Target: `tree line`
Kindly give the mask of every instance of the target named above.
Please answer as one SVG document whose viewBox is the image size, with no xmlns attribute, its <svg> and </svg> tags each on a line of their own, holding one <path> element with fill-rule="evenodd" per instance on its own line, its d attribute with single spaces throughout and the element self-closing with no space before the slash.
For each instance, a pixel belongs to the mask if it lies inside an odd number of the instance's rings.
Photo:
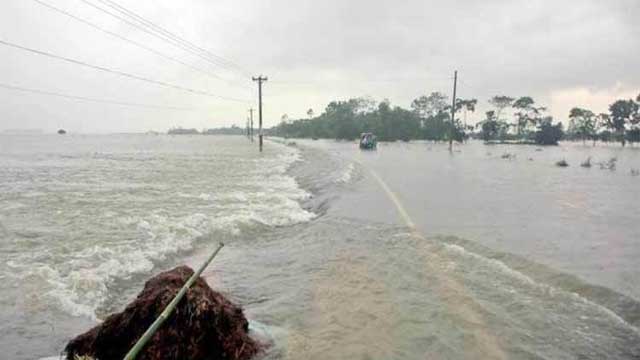
<svg viewBox="0 0 640 360">
<path fill-rule="evenodd" d="M 566 133 L 561 122 L 556 122 L 546 113 L 547 109 L 536 104 L 532 97 L 526 96 L 518 98 L 501 95 L 494 96 L 487 101 L 493 109 L 486 112 L 483 120 L 473 126 L 467 124 L 467 116 L 475 112 L 478 101 L 474 99 L 456 99 L 453 121 L 450 101 L 447 96 L 437 91 L 429 95 L 421 96 L 412 101 L 410 109 L 394 106 L 386 99 L 378 103 L 370 98 L 362 97 L 330 102 L 322 113 L 316 116 L 312 109 L 307 110 L 307 118 L 290 120 L 286 114 L 282 116 L 280 124 L 270 129 L 269 133 L 277 136 L 303 138 L 324 138 L 354 140 L 364 132 L 374 132 L 380 141 L 413 140 L 454 141 L 461 142 L 470 137 L 479 138 L 487 142 L 510 142 L 544 144 L 557 144 L 560 139 L 602 140 L 640 141 L 640 94 L 637 99 L 619 100 L 610 106 L 610 113 L 596 115 L 587 109 L 573 108 L 569 115 L 569 125 Z"/>
<path fill-rule="evenodd" d="M 624 147 L 627 142 L 631 143 L 640 142 L 640 93 L 636 99 L 618 100 L 613 103 L 609 106 L 609 113 L 605 113 L 595 114 L 592 110 L 576 107 L 571 110 L 569 116 L 569 123 L 567 131 L 566 138 L 572 140 L 593 141 L 594 146 L 597 140 L 606 141 L 619 141 Z"/>
<path fill-rule="evenodd" d="M 484 120 L 477 124 L 479 130 L 477 136 L 488 142 L 497 141 L 512 141 L 544 143 L 553 143 L 561 139 L 571 140 L 594 141 L 619 141 L 623 146 L 628 142 L 640 142 L 640 95 L 635 99 L 617 100 L 609 106 L 609 112 L 597 114 L 590 110 L 578 107 L 572 108 L 568 115 L 569 123 L 566 131 L 564 131 L 561 123 L 553 125 L 553 119 L 545 114 L 546 108 L 537 106 L 531 97 L 514 98 L 506 96 L 495 96 L 488 100 L 495 110 L 486 111 Z M 513 109 L 512 121 L 505 119 L 502 115 L 506 109 Z"/>
</svg>

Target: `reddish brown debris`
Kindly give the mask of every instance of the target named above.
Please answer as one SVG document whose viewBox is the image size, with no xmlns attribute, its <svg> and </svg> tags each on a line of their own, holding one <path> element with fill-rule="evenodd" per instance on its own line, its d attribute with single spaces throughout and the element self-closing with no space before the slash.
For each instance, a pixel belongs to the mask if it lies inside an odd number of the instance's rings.
<svg viewBox="0 0 640 360">
<path fill-rule="evenodd" d="M 219 359 L 242 360 L 249 359 L 260 351 L 261 345 L 248 336 L 248 321 L 244 316 L 241 308 L 232 303 L 219 293 L 212 290 L 203 278 L 198 278 L 170 316 L 138 355 L 137 360 L 183 359 L 202 360 Z M 147 281 L 144 288 L 134 301 L 127 306 L 123 312 L 111 315 L 101 324 L 70 341 L 65 348 L 67 360 L 73 360 L 75 355 L 84 355 L 103 360 L 121 360 L 177 293 L 194 271 L 188 267 L 182 266 L 160 274 Z"/>
</svg>

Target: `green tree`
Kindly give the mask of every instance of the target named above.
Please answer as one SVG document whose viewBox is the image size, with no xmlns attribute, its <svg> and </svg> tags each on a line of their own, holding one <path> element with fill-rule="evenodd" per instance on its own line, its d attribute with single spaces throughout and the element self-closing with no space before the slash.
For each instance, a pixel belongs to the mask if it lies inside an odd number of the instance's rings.
<svg viewBox="0 0 640 360">
<path fill-rule="evenodd" d="M 595 141 L 597 137 L 598 125 L 597 116 L 590 110 L 576 107 L 571 109 L 569 115 L 571 131 L 572 135 L 583 140 L 583 144 L 588 139 L 592 139 L 595 146 Z"/>
<path fill-rule="evenodd" d="M 476 125 L 480 128 L 480 136 L 485 142 L 490 141 L 499 140 L 503 140 L 506 136 L 508 129 L 508 124 L 503 121 L 498 121 L 495 114 L 495 111 L 492 110 L 485 113 L 486 118 Z"/>
<path fill-rule="evenodd" d="M 309 108 L 311 109 L 308 109 L 307 113 L 306 113 L 310 120 L 311 119 L 314 117 L 314 113 L 313 109 Z"/>
<path fill-rule="evenodd" d="M 596 122 L 598 130 L 598 134 L 597 134 L 600 139 L 601 140 L 606 142 L 611 140 L 611 132 L 607 131 L 608 135 L 606 138 L 604 133 L 606 130 L 602 130 L 602 129 L 607 127 L 607 125 L 610 121 L 610 115 L 606 113 L 601 113 L 596 116 Z"/>
<path fill-rule="evenodd" d="M 486 119 L 478 124 L 481 130 L 480 132 L 480 136 L 485 142 L 495 140 L 498 138 L 499 129 L 498 128 L 498 123 L 495 116 L 495 111 L 492 110 L 485 113 Z"/>
<path fill-rule="evenodd" d="M 627 133 L 627 137 L 629 142 L 633 144 L 633 143 L 640 142 L 640 95 L 638 95 L 636 99 L 635 114 L 631 117 L 630 122 L 630 127 Z"/>
<path fill-rule="evenodd" d="M 449 140 L 462 141 L 467 137 L 467 130 L 460 122 L 458 115 L 451 119 L 450 111 L 447 111 L 446 97 L 438 93 L 418 98 L 412 104 L 411 111 L 397 106 L 392 106 L 388 99 L 376 104 L 371 98 L 354 98 L 343 101 L 333 101 L 328 104 L 322 113 L 314 117 L 307 111 L 308 118 L 291 121 L 285 116 L 280 124 L 268 131 L 272 134 L 288 137 L 301 137 L 345 139 L 353 140 L 363 132 L 373 132 L 383 141 L 422 139 L 437 141 Z M 533 101 L 523 100 L 521 109 L 529 111 L 528 118 L 536 119 L 537 126 L 534 140 L 542 144 L 555 144 L 563 136 L 563 128 L 558 124 L 553 124 L 551 118 L 539 119 L 540 108 L 534 106 Z M 497 140 L 504 140 L 513 136 L 508 133 L 509 125 L 499 117 L 496 111 L 488 111 L 485 119 L 479 125 L 481 138 L 486 141 Z M 461 111 L 474 111 L 477 103 L 475 99 L 458 99 L 455 114 Z M 502 96 L 492 102 L 501 110 L 514 104 L 514 99 Z"/>
<path fill-rule="evenodd" d="M 640 128 L 636 127 L 632 128 L 633 129 L 628 130 L 627 135 L 628 140 L 633 146 L 633 143 L 640 142 Z"/>
<path fill-rule="evenodd" d="M 610 111 L 610 118 L 606 126 L 616 133 L 623 147 L 626 142 L 625 136 L 625 132 L 627 125 L 632 123 L 638 116 L 638 112 L 639 106 L 634 100 L 631 99 L 627 100 L 619 100 L 610 105 L 609 109 Z"/>
<path fill-rule="evenodd" d="M 527 138 L 527 129 L 530 125 L 535 126 L 540 119 L 540 114 L 546 110 L 544 107 L 535 107 L 535 101 L 527 95 L 516 100 L 512 103 L 512 107 L 517 110 L 514 114 L 516 121 L 515 126 L 518 137 L 523 138 Z"/>
<path fill-rule="evenodd" d="M 464 111 L 465 119 L 462 123 L 459 118 L 456 117 L 452 120 L 450 120 L 449 125 L 448 136 L 450 140 L 454 140 L 458 142 L 462 142 L 467 137 L 466 132 L 468 130 L 466 124 L 466 115 L 469 111 L 473 112 L 477 103 L 477 99 L 456 99 L 456 108 L 454 114 Z M 452 106 L 446 106 L 443 110 L 450 113 L 451 107 Z"/>
<path fill-rule="evenodd" d="M 435 116 L 444 111 L 448 104 L 448 97 L 441 93 L 437 92 L 433 92 L 427 96 L 422 96 L 414 100 L 411 104 L 411 108 L 413 112 L 423 119 Z"/>
<path fill-rule="evenodd" d="M 422 128 L 422 138 L 429 140 L 436 141 L 440 141 L 444 140 L 448 130 L 450 116 L 445 112 L 441 112 L 435 116 L 431 116 L 424 120 Z"/>
<path fill-rule="evenodd" d="M 407 141 L 421 137 L 420 120 L 413 112 L 397 107 L 392 107 L 388 100 L 383 101 L 374 107 L 370 98 L 354 98 L 346 101 L 334 101 L 328 104 L 324 112 L 317 117 L 308 119 L 302 119 L 295 121 L 283 121 L 271 131 L 279 136 L 294 137 L 331 138 L 351 140 L 357 138 L 360 133 L 367 131 L 374 132 L 380 140 L 394 141 L 399 139 Z"/>
<path fill-rule="evenodd" d="M 538 121 L 536 134 L 535 135 L 535 140 L 537 144 L 544 145 L 557 145 L 559 140 L 563 138 L 564 134 L 563 127 L 562 123 L 553 124 L 553 118 L 549 116 L 543 118 Z"/>
<path fill-rule="evenodd" d="M 505 109 L 511 107 L 515 99 L 511 97 L 499 95 L 495 96 L 488 101 L 492 106 L 496 108 L 495 112 L 496 120 L 500 121 L 501 119 L 501 115 L 504 110 Z"/>
<path fill-rule="evenodd" d="M 463 123 L 466 129 L 467 121 L 467 116 L 468 112 L 472 112 L 471 113 L 475 112 L 476 107 L 477 103 L 477 99 L 457 99 L 456 103 L 456 107 L 457 107 L 456 111 L 457 113 L 460 109 L 462 110 L 464 115 L 463 118 Z"/>
</svg>

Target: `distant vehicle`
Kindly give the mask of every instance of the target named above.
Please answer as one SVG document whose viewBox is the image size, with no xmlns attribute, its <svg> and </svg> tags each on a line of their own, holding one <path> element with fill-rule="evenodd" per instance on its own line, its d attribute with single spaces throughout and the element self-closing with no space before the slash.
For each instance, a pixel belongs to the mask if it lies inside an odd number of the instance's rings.
<svg viewBox="0 0 640 360">
<path fill-rule="evenodd" d="M 373 150 L 377 148 L 377 139 L 375 135 L 371 133 L 362 133 L 360 139 L 359 148 L 365 150 Z"/>
<path fill-rule="evenodd" d="M 64 129 L 59 129 L 57 132 L 58 134 L 63 135 L 67 133 Z"/>
</svg>

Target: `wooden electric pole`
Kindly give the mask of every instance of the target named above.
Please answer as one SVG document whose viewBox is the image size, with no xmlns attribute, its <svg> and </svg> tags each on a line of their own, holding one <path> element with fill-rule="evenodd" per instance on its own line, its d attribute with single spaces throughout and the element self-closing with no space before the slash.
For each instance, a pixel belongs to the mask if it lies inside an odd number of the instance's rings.
<svg viewBox="0 0 640 360">
<path fill-rule="evenodd" d="M 258 83 L 259 108 L 258 110 L 259 116 L 259 151 L 262 152 L 263 146 L 263 141 L 262 118 L 262 83 L 267 81 L 268 79 L 267 77 L 263 77 L 261 74 L 259 77 L 252 77 L 253 81 L 257 81 Z"/>
<path fill-rule="evenodd" d="M 451 114 L 451 121 L 449 133 L 449 151 L 452 151 L 452 146 L 455 126 L 455 122 L 456 102 L 457 78 L 457 69 L 454 73 L 453 97 L 452 103 Z"/>
<path fill-rule="evenodd" d="M 253 132 L 253 113 L 254 109 L 252 108 L 249 109 L 250 119 L 249 118 L 250 126 L 250 137 L 252 143 L 254 141 Z"/>
</svg>

